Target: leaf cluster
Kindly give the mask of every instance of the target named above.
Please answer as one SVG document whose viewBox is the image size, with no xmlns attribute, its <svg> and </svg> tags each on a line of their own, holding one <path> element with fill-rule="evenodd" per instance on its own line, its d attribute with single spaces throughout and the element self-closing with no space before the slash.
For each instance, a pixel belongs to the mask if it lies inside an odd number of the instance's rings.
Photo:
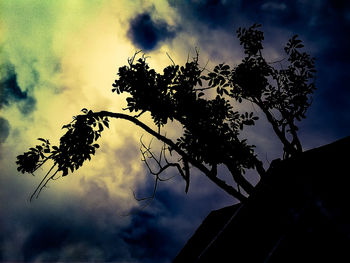
<svg viewBox="0 0 350 263">
<path fill-rule="evenodd" d="M 62 172 L 62 176 L 66 176 L 69 170 L 72 172 L 82 166 L 85 160 L 90 160 L 92 155 L 94 155 L 96 150 L 99 146 L 96 142 L 100 136 L 105 127 L 109 128 L 109 122 L 108 118 L 101 118 L 97 116 L 93 116 L 93 112 L 84 108 L 82 111 L 85 114 L 74 117 L 72 122 L 62 127 L 67 132 L 60 138 L 60 142 L 59 146 L 51 146 L 50 142 L 42 138 L 37 139 L 42 142 L 42 143 L 34 148 L 30 148 L 29 151 L 17 157 L 18 171 L 30 173 L 33 173 L 47 161 L 50 159 L 54 161 L 54 166 L 57 166 L 57 172 Z"/>
<path fill-rule="evenodd" d="M 240 131 L 244 125 L 252 125 L 257 118 L 251 113 L 248 119 L 248 113 L 242 115 L 235 111 L 227 98 L 229 85 L 226 78 L 230 73 L 229 66 L 222 64 L 214 67 L 214 71 L 205 76 L 198 62 L 198 55 L 188 62 L 183 66 L 173 65 L 166 67 L 161 74 L 150 68 L 144 57 L 139 58 L 136 63 L 130 64 L 119 69 L 118 78 L 113 85 L 113 91 L 120 93 L 126 92 L 131 95 L 127 99 L 129 111 L 149 111 L 156 125 L 165 125 L 168 120 L 176 120 L 182 124 L 184 132 L 177 140 L 177 145 L 181 147 L 188 155 L 197 160 L 211 165 L 229 162 L 234 159 L 240 167 L 250 168 L 254 165 L 250 159 L 254 159 L 253 147 L 238 138 Z M 216 87 L 216 94 L 214 99 L 205 98 L 204 90 Z M 204 89 L 200 88 L 207 84 Z"/>
<path fill-rule="evenodd" d="M 239 101 L 244 99 L 255 103 L 265 114 L 273 127 L 275 132 L 284 145 L 285 151 L 288 157 L 302 151 L 301 144 L 297 135 L 298 128 L 296 122 L 306 118 L 306 112 L 311 103 L 311 96 L 315 89 L 315 59 L 305 52 L 301 51 L 304 46 L 296 34 L 287 43 L 284 49 L 286 57 L 277 62 L 267 62 L 262 53 L 263 48 L 262 41 L 264 38 L 263 33 L 258 28 L 261 26 L 256 24 L 248 29 L 238 29 L 237 34 L 246 55 L 240 64 L 232 70 L 229 79 L 231 89 L 229 95 Z M 288 134 L 293 139 L 288 140 Z"/>
<path fill-rule="evenodd" d="M 184 100 L 189 101 L 195 98 L 196 94 L 192 87 L 201 81 L 199 77 L 200 73 L 197 61 L 188 62 L 185 66 L 173 65 L 164 68 L 163 74 L 157 73 L 154 69 L 150 69 L 149 65 L 146 63 L 146 59 L 143 55 L 135 64 L 133 59 L 129 66 L 119 67 L 118 78 L 113 85 L 115 88 L 111 91 L 119 93 L 127 92 L 131 95 L 126 99 L 127 103 L 127 109 L 131 112 L 135 111 L 150 112 L 154 121 L 157 126 L 164 126 L 169 120 L 173 120 L 179 114 L 184 114 L 180 111 L 188 110 L 178 105 L 180 100 Z"/>
<path fill-rule="evenodd" d="M 41 144 L 34 146 L 36 147 L 31 147 L 28 151 L 21 155 L 17 156 L 17 162 L 16 160 L 17 166 L 18 164 L 17 170 L 23 173 L 27 172 L 28 173 L 33 173 L 43 164 L 44 160 L 46 160 L 51 151 L 55 152 L 57 149 L 56 145 L 52 150 L 49 140 L 44 139 L 42 138 L 38 138 L 38 140 L 42 142 Z"/>
</svg>

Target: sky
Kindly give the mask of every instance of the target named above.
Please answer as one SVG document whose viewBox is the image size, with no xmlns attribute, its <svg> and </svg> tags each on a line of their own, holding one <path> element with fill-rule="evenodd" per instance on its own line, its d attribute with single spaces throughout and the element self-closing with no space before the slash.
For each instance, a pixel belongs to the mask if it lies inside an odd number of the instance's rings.
<svg viewBox="0 0 350 263">
<path fill-rule="evenodd" d="M 38 137 L 48 138 L 53 143 L 57 143 L 63 134 L 62 125 L 68 123 L 83 108 L 121 112 L 126 98 L 111 92 L 118 68 L 126 64 L 135 51 L 142 50 L 147 54 L 150 66 L 160 71 L 171 62 L 166 53 L 178 64 L 184 64 L 197 47 L 200 51 L 200 63 L 210 66 L 224 62 L 234 66 L 243 58 L 243 52 L 234 34 L 238 27 L 261 23 L 265 34 L 264 55 L 272 61 L 283 58 L 283 46 L 292 35 L 298 34 L 305 44 L 306 50 L 316 58 L 317 77 L 315 94 L 306 118 L 299 126 L 299 135 L 305 150 L 333 142 L 350 134 L 350 48 L 350 5 L 347 1 L 305 0 L 290 1 L 168 0 L 151 1 L 103 0 L 62 0 L 58 1 L 30 0 L 0 1 L 0 261 L 47 262 L 160 262 L 171 262 L 208 213 L 214 210 L 237 202 L 197 172 L 193 171 L 189 193 L 185 194 L 185 183 L 177 176 L 159 185 L 156 197 L 149 206 L 134 200 L 133 191 L 140 197 L 150 196 L 154 183 L 140 157 L 140 136 L 148 143 L 152 139 L 141 130 L 122 120 L 112 121 L 109 130 L 103 133 L 100 143 L 101 147 L 94 158 L 75 173 L 50 183 L 36 200 L 29 202 L 29 198 L 46 169 L 37 172 L 35 176 L 17 173 L 15 158 L 35 144 Z M 256 128 L 247 132 L 249 141 L 256 145 L 259 156 L 267 167 L 273 159 L 281 157 L 282 147 L 272 135 L 272 130 L 262 117 Z M 165 132 L 170 136 L 178 136 L 181 130 L 171 125 Z M 150 118 L 146 116 L 142 120 L 151 126 Z"/>
</svg>

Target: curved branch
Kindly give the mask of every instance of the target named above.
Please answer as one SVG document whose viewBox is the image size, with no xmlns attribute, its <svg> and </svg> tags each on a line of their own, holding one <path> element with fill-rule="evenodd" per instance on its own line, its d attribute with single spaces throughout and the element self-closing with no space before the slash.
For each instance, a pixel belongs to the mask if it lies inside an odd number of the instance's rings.
<svg viewBox="0 0 350 263">
<path fill-rule="evenodd" d="M 126 114 L 120 113 L 116 113 L 105 111 L 99 111 L 101 112 L 96 112 L 91 114 L 91 116 L 102 117 L 100 118 L 107 117 L 128 120 L 141 128 L 154 137 L 171 147 L 171 149 L 176 151 L 179 155 L 184 156 L 190 163 L 196 167 L 205 174 L 210 173 L 210 170 L 205 166 L 204 165 L 193 158 L 189 156 L 177 145 L 171 140 L 155 131 L 145 124 L 136 118 L 132 116 Z M 80 115 L 76 118 L 85 117 L 84 115 Z"/>
<path fill-rule="evenodd" d="M 209 174 L 206 174 L 208 177 L 210 179 L 221 188 L 225 190 L 228 193 L 235 197 L 240 201 L 243 203 L 244 202 L 247 200 L 247 197 L 243 195 L 240 191 L 238 191 L 231 186 L 225 183 L 226 182 L 222 180 L 217 177 L 217 165 L 213 165 L 212 169 Z"/>
<path fill-rule="evenodd" d="M 126 114 L 120 113 L 115 113 L 107 111 L 101 111 L 99 112 L 94 112 L 89 116 L 101 117 L 99 118 L 107 117 L 127 120 L 133 123 L 141 128 L 154 137 L 171 147 L 171 149 L 175 151 L 190 163 L 197 168 L 202 172 L 213 182 L 229 194 L 234 197 L 238 199 L 239 201 L 244 202 L 247 198 L 231 186 L 224 181 L 218 178 L 216 173 L 211 173 L 213 172 L 200 162 L 190 156 L 171 140 L 168 138 L 155 131 L 145 124 L 136 118 L 132 116 Z M 86 117 L 84 115 L 78 115 L 77 119 Z"/>
</svg>

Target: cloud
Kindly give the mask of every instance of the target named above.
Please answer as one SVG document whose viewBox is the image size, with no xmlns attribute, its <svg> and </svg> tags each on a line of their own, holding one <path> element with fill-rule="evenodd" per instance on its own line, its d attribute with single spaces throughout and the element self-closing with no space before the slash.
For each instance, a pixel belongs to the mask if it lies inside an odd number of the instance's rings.
<svg viewBox="0 0 350 263">
<path fill-rule="evenodd" d="M 124 241 L 126 242 L 133 252 L 134 257 L 141 260 L 146 263 L 155 261 L 160 262 L 169 262 L 174 255 L 174 247 L 178 247 L 176 238 L 168 238 L 171 236 L 173 237 L 171 229 L 161 223 L 165 218 L 155 214 L 145 211 L 138 211 L 132 216 L 131 223 L 129 226 L 121 231 L 121 235 Z"/>
<path fill-rule="evenodd" d="M 44 260 L 56 261 L 60 258 L 58 256 L 57 250 L 64 245 L 65 241 L 69 238 L 70 229 L 67 225 L 57 224 L 52 224 L 51 220 L 48 222 L 43 222 L 34 230 L 30 233 L 24 244 L 22 248 L 23 253 L 24 261 L 28 262 L 30 261 L 34 261 L 39 254 L 44 253 L 50 256 Z"/>
<path fill-rule="evenodd" d="M 8 136 L 9 136 L 10 130 L 10 125 L 7 119 L 6 119 L 2 117 L 0 117 L 0 144 L 5 142 Z"/>
<path fill-rule="evenodd" d="M 111 200 L 108 196 L 104 187 L 93 185 L 91 191 L 79 196 L 69 193 L 64 197 L 60 196 L 57 201 L 51 195 L 54 191 L 43 193 L 40 198 L 31 203 L 26 202 L 29 188 L 19 184 L 19 180 L 26 181 L 23 177 L 17 180 L 7 181 L 6 188 L 0 192 L 1 200 L 8 200 L 11 204 L 0 202 L 1 213 L 0 218 L 0 257 L 2 261 L 41 262 L 54 262 L 58 261 L 65 262 L 105 262 L 109 261 L 120 262 L 139 262 L 131 257 L 131 252 L 125 242 L 120 236 L 120 232 L 130 221 L 129 217 L 118 216 L 118 208 L 122 201 L 115 199 Z M 105 203 L 97 204 L 89 200 L 96 194 L 106 199 L 98 201 Z M 6 174 L 6 170 L 1 176 L 2 184 Z M 30 184 L 29 189 L 34 186 Z"/>
<path fill-rule="evenodd" d="M 179 14 L 181 14 L 181 18 L 186 22 L 186 28 L 192 22 L 197 22 L 205 25 L 211 28 L 233 28 L 233 24 L 236 19 L 236 13 L 238 14 L 242 4 L 241 1 L 209 0 L 198 1 L 174 0 L 168 0 L 169 4 L 174 8 L 177 9 Z"/>
<path fill-rule="evenodd" d="M 2 24 L 0 29 L 2 37 L 0 40 L 1 48 L 0 59 L 1 63 L 0 68 L 0 74 L 1 84 L 6 86 L 1 91 L 1 95 L 0 107 L 5 105 L 9 106 L 14 101 L 19 109 L 23 114 L 27 114 L 35 110 L 36 102 L 40 103 L 40 96 L 44 93 L 50 91 L 54 93 L 62 92 L 63 86 L 61 61 L 66 50 L 77 31 L 85 26 L 88 20 L 96 14 L 100 7 L 103 0 L 97 0 L 89 1 L 88 5 L 83 0 L 73 1 L 47 2 L 27 0 L 1 2 L 1 10 Z M 67 8 L 71 12 L 66 12 Z"/>
<path fill-rule="evenodd" d="M 3 65 L 2 71 L 6 71 L 6 72 L 7 74 L 2 73 L 3 77 L 0 81 L 0 109 L 5 106 L 9 106 L 14 103 L 19 109 L 22 114 L 28 114 L 32 112 L 35 108 L 36 103 L 36 99 L 28 94 L 29 90 L 22 91 L 18 83 L 17 78 L 17 74 L 14 72 L 13 67 L 8 67 L 6 70 L 6 66 Z"/>
<path fill-rule="evenodd" d="M 99 261 L 103 262 L 110 261 L 122 261 L 130 259 L 128 248 L 119 235 L 121 224 L 110 218 L 107 222 L 110 224 L 102 224 L 96 223 L 96 220 L 106 216 L 107 211 L 99 211 L 94 215 L 84 209 L 86 209 L 83 205 L 79 207 L 72 207 L 64 212 L 69 214 L 61 213 L 64 211 L 51 210 L 52 216 L 45 214 L 40 219 L 35 222 L 31 222 L 31 230 L 24 240 L 21 250 L 23 254 L 17 256 L 17 260 L 21 258 L 26 262 L 37 261 L 41 262 L 54 261 L 81 261 Z"/>
<path fill-rule="evenodd" d="M 120 216 L 117 212 L 122 201 L 112 200 L 106 194 L 106 188 L 94 185 L 91 191 L 80 197 L 69 196 L 69 204 L 61 200 L 60 203 L 39 199 L 30 205 L 21 205 L 19 200 L 10 206 L 0 205 L 3 212 L 10 215 L 13 221 L 6 220 L 0 226 L 0 246 L 3 250 L 3 260 L 8 261 L 39 262 L 55 261 L 68 262 L 111 262 L 142 262 L 163 263 L 170 262 L 182 247 L 198 225 L 210 210 L 219 208 L 224 195 L 215 190 L 206 192 L 205 196 L 210 195 L 212 199 L 204 203 L 199 202 L 202 197 L 194 195 L 174 192 L 170 183 L 168 186 L 162 185 L 153 204 L 145 209 L 133 209 L 129 216 Z M 108 204 L 98 204 L 89 200 L 94 193 L 105 197 L 99 201 Z M 17 196 L 17 191 L 23 192 L 23 189 L 13 188 L 11 192 L 12 197 L 5 200 L 12 200 Z M 206 183 L 202 181 L 197 184 L 206 187 Z"/>
<path fill-rule="evenodd" d="M 123 206 L 124 199 L 113 198 L 103 181 L 89 180 L 86 191 L 80 196 L 70 193 L 64 195 L 60 194 L 58 200 L 52 197 L 57 187 L 52 187 L 41 194 L 39 199 L 30 204 L 26 202 L 24 197 L 32 190 L 32 184 L 25 189 L 14 180 L 6 186 L 6 191 L 0 191 L 2 200 L 8 200 L 11 204 L 0 203 L 0 209 L 2 213 L 0 217 L 0 247 L 3 252 L 3 261 L 44 262 L 52 261 L 71 262 L 111 262 L 142 262 L 163 263 L 170 262 L 183 246 L 199 224 L 210 211 L 232 203 L 232 199 L 221 190 L 212 186 L 211 182 L 204 177 L 194 174 L 190 191 L 186 196 L 184 192 L 184 186 L 182 178 L 178 175 L 177 179 L 162 183 L 159 186 L 156 198 L 149 207 L 142 209 L 135 207 L 128 216 L 120 216 L 119 212 Z M 150 183 L 143 194 L 149 193 L 152 187 Z M 209 197 L 206 201 L 202 203 L 203 197 Z M 22 176 L 19 180 L 25 180 Z"/>
<path fill-rule="evenodd" d="M 154 49 L 162 42 L 168 40 L 172 40 L 176 35 L 175 29 L 171 27 L 167 24 L 165 20 L 157 19 L 158 20 L 153 20 L 150 13 L 147 12 L 139 14 L 130 21 L 130 27 L 127 34 L 128 36 L 136 47 L 140 48 L 145 51 L 149 51 Z"/>
<path fill-rule="evenodd" d="M 269 2 L 265 2 L 267 3 L 262 4 L 261 9 L 265 11 L 282 11 L 286 10 L 287 6 L 285 3 Z"/>
</svg>

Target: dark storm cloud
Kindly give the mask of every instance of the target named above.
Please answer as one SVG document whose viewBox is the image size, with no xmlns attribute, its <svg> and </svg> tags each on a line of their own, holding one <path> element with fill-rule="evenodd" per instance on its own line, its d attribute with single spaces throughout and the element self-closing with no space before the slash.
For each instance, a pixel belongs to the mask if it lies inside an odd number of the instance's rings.
<svg viewBox="0 0 350 263">
<path fill-rule="evenodd" d="M 9 136 L 10 130 L 10 125 L 7 119 L 6 119 L 2 117 L 0 117 L 0 143 L 1 143 L 5 142 L 8 136 Z"/>
<path fill-rule="evenodd" d="M 277 28 L 283 28 L 283 30 L 293 30 L 297 29 L 298 32 L 311 31 L 315 29 L 329 31 L 329 26 L 333 27 L 336 25 L 340 27 L 344 26 L 344 20 L 349 20 L 349 4 L 342 1 L 332 1 L 328 3 L 327 1 L 268 1 L 254 0 L 256 1 L 222 0 L 188 1 L 184 0 L 177 1 L 173 0 L 169 0 L 169 4 L 176 9 L 185 23 L 192 29 L 198 24 L 206 25 L 210 28 L 221 28 L 233 33 L 239 26 L 247 26 L 253 23 L 262 23 L 265 29 L 271 26 Z M 202 33 L 194 31 L 192 32 L 199 35 Z"/>
<path fill-rule="evenodd" d="M 213 189 L 211 182 L 204 177 L 193 174 L 189 193 L 185 195 L 185 184 L 182 178 L 178 176 L 169 181 L 161 182 L 158 186 L 156 195 L 151 204 L 144 210 L 134 209 L 131 214 L 131 224 L 123 230 L 122 235 L 125 241 L 138 258 L 142 258 L 142 262 L 148 263 L 155 262 L 155 258 L 159 262 L 170 262 L 174 258 L 184 245 L 187 240 L 191 237 L 195 230 L 210 211 L 232 203 L 232 199 L 220 189 Z M 154 180 L 147 180 L 145 185 L 140 185 L 136 195 L 141 198 L 148 196 L 152 193 Z M 203 194 L 206 196 L 206 202 L 202 202 Z M 178 186 L 178 191 L 173 189 Z"/>
<path fill-rule="evenodd" d="M 11 215 L 12 220 L 1 222 L 0 229 L 0 250 L 6 248 L 19 248 L 14 252 L 6 251 L 2 256 L 4 261 L 43 262 L 84 262 L 88 261 L 109 262 L 123 262 L 162 263 L 171 262 L 200 223 L 211 210 L 220 208 L 223 203 L 232 203 L 220 189 L 211 189 L 211 183 L 203 177 L 195 177 L 192 185 L 193 189 L 188 195 L 184 195 L 183 188 L 178 192 L 172 188 L 178 184 L 184 185 L 180 175 L 176 180 L 160 184 L 154 201 L 149 207 L 142 209 L 133 209 L 129 216 L 118 216 L 118 203 L 123 201 L 111 199 L 105 187 L 97 184 L 91 184 L 91 189 L 86 195 L 79 198 L 69 198 L 69 204 L 52 206 L 44 203 L 33 204 L 21 209 L 17 209 L 16 204 L 9 206 L 0 203 L 1 212 Z M 11 188 L 3 192 L 14 196 L 18 195 L 17 191 L 23 195 L 23 190 L 14 184 L 6 187 Z M 199 187 L 205 191 L 205 196 L 210 196 L 206 202 L 201 202 L 202 198 L 195 190 Z M 153 187 L 150 181 L 143 194 L 147 195 Z M 45 192 L 34 202 L 42 202 L 39 198 L 45 198 Z M 94 198 L 94 194 L 100 196 L 97 201 L 89 199 Z"/>
<path fill-rule="evenodd" d="M 4 261 L 43 262 L 55 262 L 59 261 L 66 262 L 85 262 L 89 261 L 108 262 L 150 262 L 161 263 L 170 261 L 172 257 L 183 244 L 172 246 L 177 240 L 174 236 L 170 237 L 169 233 L 174 234 L 171 228 L 159 222 L 168 220 L 154 215 L 150 216 L 148 212 L 138 212 L 126 219 L 131 221 L 126 228 L 119 221 L 125 221 L 124 217 L 114 218 L 110 215 L 112 211 L 87 209 L 85 205 L 80 204 L 75 207 L 71 207 L 62 211 L 50 208 L 50 213 L 30 210 L 22 214 L 21 211 L 12 212 L 12 216 L 15 215 L 16 222 L 9 223 L 0 225 L 0 255 Z M 11 248 L 19 247 L 18 253 L 12 255 L 10 251 L 3 251 L 11 241 Z M 26 236 L 23 243 L 15 238 Z M 138 238 L 145 238 L 148 240 L 138 240 Z"/>
<path fill-rule="evenodd" d="M 329 142 L 339 139 L 350 134 L 350 114 L 349 116 L 350 108 L 350 91 L 348 83 L 350 83 L 350 77 L 348 73 L 350 70 L 350 63 L 332 63 L 326 60 L 317 62 L 318 67 L 317 90 L 313 99 L 313 102 L 307 115 L 307 119 L 303 121 L 301 131 L 305 129 L 311 132 L 320 133 L 331 138 Z"/>
<path fill-rule="evenodd" d="M 307 115 L 307 119 L 300 123 L 302 134 L 305 130 L 310 132 L 323 133 L 323 137 L 330 142 L 336 139 L 350 134 L 349 116 L 350 108 L 350 89 L 348 88 L 350 63 L 350 1 L 331 1 L 269 1 L 255 0 L 251 1 L 225 0 L 205 0 L 201 1 L 169 0 L 170 5 L 177 10 L 187 31 L 197 36 L 200 47 L 210 47 L 214 42 L 211 38 L 215 37 L 211 29 L 220 30 L 232 36 L 232 42 L 228 37 L 222 45 L 209 53 L 212 59 L 222 58 L 218 53 L 220 49 L 235 50 L 239 48 L 234 35 L 235 30 L 241 26 L 248 26 L 254 23 L 261 23 L 265 36 L 265 46 L 280 52 L 288 38 L 295 34 L 299 35 L 301 39 L 305 41 L 306 50 L 316 58 L 316 65 L 318 70 L 315 95 L 313 103 Z M 206 29 L 210 31 L 203 34 Z"/>
<path fill-rule="evenodd" d="M 18 84 L 17 77 L 16 73 L 11 69 L 7 69 L 7 75 L 3 77 L 0 81 L 0 109 L 4 107 L 8 106 L 12 104 L 16 104 L 21 113 L 25 115 L 31 113 L 35 109 L 36 101 L 32 96 L 28 95 L 28 91 L 22 91 Z"/>
<path fill-rule="evenodd" d="M 317 90 L 310 110 L 307 118 L 304 124 L 309 130 L 321 131 L 329 137 L 331 141 L 350 135 L 350 118 L 348 113 L 350 112 L 350 91 L 348 83 L 350 83 L 350 77 L 348 73 L 350 69 L 350 35 L 347 33 L 350 32 L 350 3 L 342 1 L 332 1 L 326 2 L 314 9 L 309 9 L 310 17 L 310 25 L 309 29 L 303 31 L 302 26 L 297 29 L 308 38 L 308 42 L 315 45 L 317 47 L 313 53 L 316 58 L 316 67 L 318 71 L 316 84 Z"/>
<path fill-rule="evenodd" d="M 177 241 L 178 236 L 174 235 L 175 233 L 165 225 L 161 223 L 165 218 L 159 215 L 143 211 L 134 211 L 134 215 L 132 217 L 131 225 L 121 232 L 122 237 L 134 253 L 133 256 L 141 260 L 145 263 L 157 262 L 166 262 L 172 259 L 176 255 L 176 251 L 173 249 L 180 247 Z"/>
<path fill-rule="evenodd" d="M 329 42 L 327 38 L 336 38 L 343 37 L 345 41 L 344 45 L 349 38 L 344 34 L 348 28 L 350 20 L 349 10 L 350 4 L 345 1 L 266 1 L 258 0 L 250 1 L 228 0 L 213 0 L 193 1 L 181 0 L 177 1 L 173 0 L 169 0 L 169 4 L 177 10 L 183 21 L 192 33 L 201 38 L 202 32 L 195 30 L 198 24 L 206 26 L 209 28 L 217 28 L 225 30 L 229 33 L 233 33 L 239 26 L 248 26 L 254 23 L 262 23 L 264 31 L 269 31 L 274 29 L 292 32 L 309 36 L 315 41 Z"/>
<path fill-rule="evenodd" d="M 24 261 L 28 262 L 36 260 L 34 259 L 43 252 L 51 256 L 45 259 L 51 261 L 56 261 L 59 259 L 59 255 L 58 250 L 64 245 L 68 243 L 70 228 L 66 225 L 56 224 L 52 224 L 51 219 L 50 221 L 44 222 L 31 232 L 29 236 L 25 242 L 22 248 L 24 259 Z"/>
<path fill-rule="evenodd" d="M 238 0 L 232 1 L 208 0 L 204 1 L 168 0 L 169 4 L 176 9 L 177 9 L 179 14 L 181 14 L 181 18 L 185 20 L 191 20 L 191 22 L 197 21 L 206 25 L 213 28 L 218 28 L 230 26 L 232 29 L 232 24 L 237 17 L 236 15 L 241 7 L 241 1 Z"/>
<path fill-rule="evenodd" d="M 139 14 L 134 18 L 130 22 L 130 27 L 127 34 L 135 46 L 145 51 L 149 51 L 155 49 L 160 42 L 173 39 L 175 37 L 176 33 L 175 29 L 171 28 L 164 20 L 153 20 L 150 13 L 144 12 L 146 13 Z"/>
<path fill-rule="evenodd" d="M 8 229 L 3 229 L 2 233 L 8 233 L 6 240 L 11 240 L 12 236 L 21 235 L 26 237 L 20 249 L 20 253 L 13 255 L 7 255 L 6 260 L 11 261 L 36 262 L 55 262 L 59 261 L 66 262 L 89 262 L 93 261 L 103 262 L 112 261 L 117 262 L 132 261 L 129 250 L 120 236 L 121 225 L 110 217 L 108 211 L 97 210 L 89 209 L 81 203 L 80 205 L 76 204 L 62 210 L 50 208 L 50 213 L 42 213 L 42 211 L 33 211 L 34 209 L 25 212 L 26 217 L 21 217 L 21 212 L 16 211 L 16 228 L 11 231 Z M 101 223 L 101 217 L 106 223 Z M 11 244 L 18 247 L 21 244 Z M 5 237 L 1 240 L 5 241 Z M 2 243 L 0 247 L 4 247 Z M 121 217 L 120 221 L 124 220 Z M 13 226 L 12 224 L 7 226 Z M 21 231 L 20 229 L 26 229 Z"/>
<path fill-rule="evenodd" d="M 22 100 L 27 98 L 27 93 L 21 91 L 19 85 L 18 87 L 17 79 L 16 75 L 13 73 L 9 76 L 5 79 L 6 80 L 1 81 L 1 90 L 0 105 L 9 105 L 11 100 Z"/>
</svg>

